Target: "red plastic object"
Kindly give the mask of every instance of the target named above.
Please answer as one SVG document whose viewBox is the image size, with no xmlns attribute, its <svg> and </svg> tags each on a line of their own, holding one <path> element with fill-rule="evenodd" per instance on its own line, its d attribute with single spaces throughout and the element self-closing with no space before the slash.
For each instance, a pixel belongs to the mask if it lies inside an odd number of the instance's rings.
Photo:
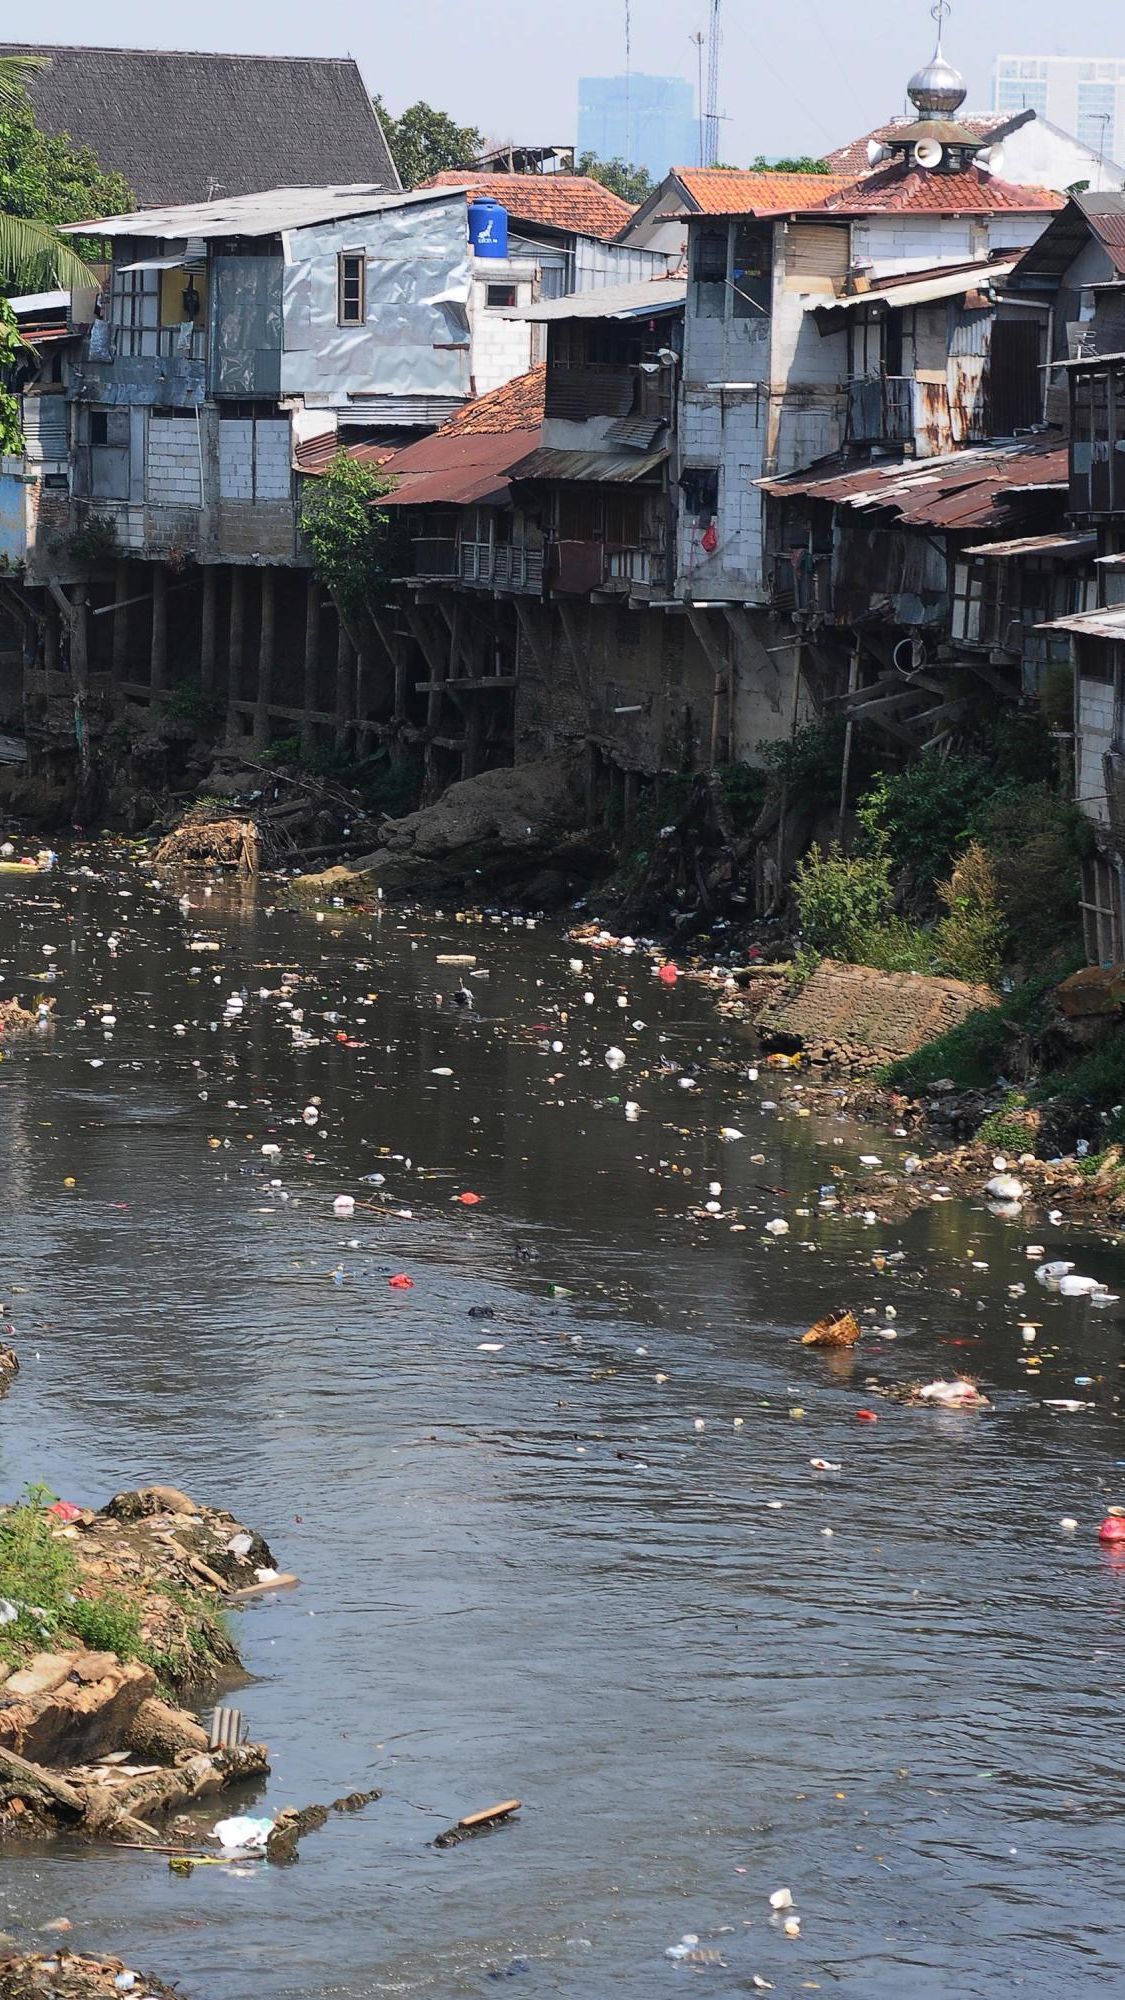
<svg viewBox="0 0 1125 2000">
<path fill-rule="evenodd" d="M 82 1513 L 82 1509 L 76 1505 L 59 1499 L 46 1511 L 68 1524 L 78 1519 Z"/>
<path fill-rule="evenodd" d="M 1125 1541 L 1125 1519 L 1113 1515 L 1106 1517 L 1100 1525 L 1098 1532 L 1099 1539 L 1104 1542 L 1115 1543 Z"/>
<path fill-rule="evenodd" d="M 407 1275 L 402 1273 L 391 1276 L 388 1282 L 390 1288 L 402 1290 L 413 1288 L 414 1280 Z"/>
<path fill-rule="evenodd" d="M 660 967 L 658 977 L 663 984 L 670 985 L 675 984 L 679 976 L 677 967 L 673 964 L 667 963 Z"/>
<path fill-rule="evenodd" d="M 866 1408 L 861 1408 L 856 1413 L 857 1421 L 869 1423 L 875 1423 L 879 1420 L 876 1412 Z"/>
<path fill-rule="evenodd" d="M 484 1198 L 480 1195 L 476 1193 L 467 1191 L 456 1197 L 457 1201 L 463 1205 L 470 1206 L 479 1204 Z"/>
</svg>

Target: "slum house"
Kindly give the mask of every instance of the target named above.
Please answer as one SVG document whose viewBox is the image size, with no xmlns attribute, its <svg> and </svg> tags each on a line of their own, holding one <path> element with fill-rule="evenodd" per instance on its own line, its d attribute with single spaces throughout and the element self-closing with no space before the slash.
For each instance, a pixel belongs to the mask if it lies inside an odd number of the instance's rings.
<svg viewBox="0 0 1125 2000">
<path fill-rule="evenodd" d="M 372 637 L 387 659 L 391 678 L 368 679 L 356 728 L 361 742 L 388 741 L 394 751 L 423 750 L 426 796 L 437 797 L 447 784 L 516 759 L 514 709 L 524 623 L 542 614 L 545 544 L 541 523 L 514 506 L 508 468 L 541 442 L 545 370 L 542 365 L 469 404 L 436 432 L 387 457 L 375 446 L 354 446 L 355 456 L 377 460 L 392 489 L 379 503 L 405 531 L 412 573 L 405 576 L 392 601 L 371 613 Z"/>
<path fill-rule="evenodd" d="M 1093 349 L 1066 363 L 1071 409 L 1069 508 L 1075 526 L 1090 532 L 1098 551 L 1094 564 L 1098 579 L 1095 603 L 1049 622 L 1047 635 L 1068 641 L 1072 665 L 1076 801 L 1095 829 L 1096 852 L 1083 868 L 1082 908 L 1087 955 L 1091 963 L 1116 964 L 1125 959 L 1125 481 L 1120 470 L 1125 450 L 1125 336 L 1121 290 L 1114 286 L 1099 289 L 1094 313 L 1085 324 L 1086 344 Z"/>
<path fill-rule="evenodd" d="M 360 184 L 395 192 L 400 182 L 368 90 L 354 58 L 290 57 L 0 42 L 0 57 L 28 53 L 47 58 L 43 66 L 22 78 L 40 130 L 92 148 L 104 169 L 123 174 L 140 207 L 168 206 L 248 194 L 279 186 L 325 187 Z"/>
<path fill-rule="evenodd" d="M 829 711 L 877 728 L 889 742 L 912 752 L 939 747 L 982 706 L 1035 694 L 1062 649 L 1035 629 L 1047 606 L 1062 613 L 1083 605 L 1093 572 L 1091 538 L 1067 530 L 1066 446 L 1056 431 L 1029 439 L 966 448 L 943 458 L 876 462 L 850 469 L 837 464 L 764 482 L 775 609 L 790 614 L 803 659 L 836 686 L 823 703 Z"/>
<path fill-rule="evenodd" d="M 343 733 L 365 706 L 357 693 L 368 668 L 311 578 L 299 531 L 298 473 L 304 448 L 381 440 L 389 449 L 445 422 L 489 376 L 523 373 L 531 356 L 532 330 L 505 317 L 537 294 L 537 266 L 517 268 L 472 240 L 481 222 L 458 187 L 400 194 L 358 189 L 290 189 L 103 220 L 113 259 L 102 315 L 75 330 L 65 365 L 70 435 L 66 488 L 42 494 L 34 542 L 11 552 L 25 567 L 23 610 L 37 617 L 45 672 L 77 656 L 80 671 L 111 674 L 118 698 L 165 699 L 172 684 L 200 676 L 208 699 L 224 699 L 231 739 Z M 5 491 L 37 476 L 19 462 L 0 472 Z M 503 299 L 488 297 L 496 270 L 504 276 Z M 609 270 L 618 253 L 610 249 L 598 269 Z"/>
<path fill-rule="evenodd" d="M 678 591 L 699 600 L 754 607 L 769 601 L 759 479 L 779 477 L 854 444 L 865 448 L 940 452 L 980 431 L 959 423 L 949 397 L 949 297 L 965 300 L 984 282 L 983 267 L 1034 240 L 1061 202 L 1050 190 L 1010 187 L 990 172 L 976 136 L 951 116 L 964 97 L 964 81 L 938 56 L 909 86 L 919 119 L 897 130 L 876 172 L 817 197 L 815 177 L 801 177 L 798 202 L 783 177 L 748 176 L 736 199 L 731 175 L 714 175 L 709 210 L 689 216 L 689 277 L 685 335 L 681 474 L 688 503 L 681 524 Z M 1015 317 L 1002 336 L 1009 350 L 1004 379 L 1012 376 L 1011 350 L 1022 347 L 1027 414 L 1036 415 L 1029 390 L 1039 362 L 1038 331 L 1022 332 Z M 969 377 L 983 378 L 982 334 L 997 319 L 988 302 L 967 306 L 964 339 Z M 906 303 L 866 302 L 886 281 L 915 274 L 928 282 Z"/>
</svg>

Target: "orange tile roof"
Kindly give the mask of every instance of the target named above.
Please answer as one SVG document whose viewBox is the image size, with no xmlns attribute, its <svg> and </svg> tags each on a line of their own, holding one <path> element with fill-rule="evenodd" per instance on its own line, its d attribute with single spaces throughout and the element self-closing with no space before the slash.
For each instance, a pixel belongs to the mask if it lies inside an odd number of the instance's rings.
<svg viewBox="0 0 1125 2000">
<path fill-rule="evenodd" d="M 615 237 L 635 213 L 634 207 L 588 176 L 559 174 L 528 175 L 445 170 L 422 183 L 423 187 L 467 185 L 473 193 L 487 196 L 501 203 L 515 220 L 549 226 L 569 232 L 605 239 Z"/>
<path fill-rule="evenodd" d="M 437 436 L 476 434 L 500 434 L 514 430 L 537 427 L 544 421 L 546 366 L 544 362 L 494 390 L 465 405 L 437 432 Z"/>
<path fill-rule="evenodd" d="M 827 196 L 849 185 L 855 176 L 846 174 L 793 174 L 725 169 L 675 168 L 674 174 L 701 212 L 717 214 L 790 212 L 819 206 Z"/>
<path fill-rule="evenodd" d="M 988 213 L 996 211 L 1031 212 L 1055 211 L 1065 207 L 1065 198 L 1052 190 L 1035 186 L 1019 186 L 999 180 L 974 167 L 955 173 L 930 173 L 898 162 L 845 185 L 841 191 L 830 194 L 823 205 L 823 212 L 850 216 L 884 212 L 916 212 L 951 215 Z"/>
</svg>

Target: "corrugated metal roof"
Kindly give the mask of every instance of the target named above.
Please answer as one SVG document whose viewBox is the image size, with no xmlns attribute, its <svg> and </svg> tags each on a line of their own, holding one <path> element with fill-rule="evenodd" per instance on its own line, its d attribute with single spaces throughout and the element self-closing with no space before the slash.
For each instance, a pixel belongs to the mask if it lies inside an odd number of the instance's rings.
<svg viewBox="0 0 1125 2000">
<path fill-rule="evenodd" d="M 173 207 L 153 208 L 61 226 L 63 234 L 95 234 L 112 238 L 139 237 L 169 241 L 197 237 L 263 237 L 320 223 L 449 198 L 456 190 L 447 187 L 407 193 L 389 192 L 359 183 L 349 187 L 277 187 L 256 193 Z"/>
<path fill-rule="evenodd" d="M 65 311 L 69 306 L 71 293 L 66 290 L 53 290 L 23 295 L 9 296 L 6 302 L 16 315 L 57 308 Z"/>
<path fill-rule="evenodd" d="M 506 312 L 504 318 L 545 323 L 582 318 L 628 319 L 656 312 L 669 312 L 683 306 L 686 299 L 686 279 L 640 280 L 627 285 L 605 286 Z"/>
<path fill-rule="evenodd" d="M 348 445 L 345 434 L 337 430 L 329 430 L 298 440 L 293 450 L 293 463 L 299 471 L 311 475 L 323 473 L 341 451 L 356 462 L 378 466 L 394 456 L 396 447 L 390 443 L 363 441 Z"/>
<path fill-rule="evenodd" d="M 1018 490 L 1022 484 L 1065 484 L 1068 474 L 1068 447 L 1050 436 L 1033 446 L 999 444 L 955 453 L 940 459 L 924 459 L 843 472 L 838 466 L 756 482 L 774 498 L 806 497 L 862 511 L 892 511 L 905 523 L 954 529 L 1002 525 L 1009 517 L 998 503 L 999 496 Z"/>
<path fill-rule="evenodd" d="M 1102 638 L 1119 641 L 1125 639 L 1125 605 L 1078 613 L 1038 625 L 1034 629 L 1040 631 L 1067 631 L 1079 636 Z"/>
<path fill-rule="evenodd" d="M 961 551 L 967 556 L 1002 559 L 1040 553 L 1049 554 L 1064 560 L 1079 560 L 1093 555 L 1097 545 L 1097 534 L 1059 532 L 1040 535 L 1032 535 L 998 542 L 975 545 Z"/>
<path fill-rule="evenodd" d="M 508 491 L 510 469 L 535 446 L 541 433 L 538 425 L 526 429 L 496 433 L 439 433 L 418 442 L 393 455 L 382 468 L 396 482 L 395 488 L 380 505 L 396 506 L 441 504 L 454 505 L 503 501 Z"/>
<path fill-rule="evenodd" d="M 826 301 L 823 296 L 809 298 L 805 311 L 851 310 L 877 302 L 885 302 L 899 308 L 963 294 L 984 284 L 991 284 L 1007 278 L 1015 268 L 1017 259 L 1001 263 L 976 262 L 968 265 L 932 269 L 881 282 L 868 290 Z"/>
<path fill-rule="evenodd" d="M 511 478 L 520 480 L 543 479 L 574 482 L 615 483 L 635 483 L 657 469 L 670 455 L 666 448 L 643 453 L 632 452 L 615 454 L 590 451 L 570 451 L 542 448 L 508 467 Z"/>
</svg>

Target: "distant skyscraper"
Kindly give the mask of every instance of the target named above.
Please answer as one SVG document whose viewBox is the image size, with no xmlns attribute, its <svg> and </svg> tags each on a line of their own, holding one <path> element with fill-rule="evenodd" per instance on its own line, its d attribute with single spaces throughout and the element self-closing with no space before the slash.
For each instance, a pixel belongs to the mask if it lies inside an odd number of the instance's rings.
<svg viewBox="0 0 1125 2000">
<path fill-rule="evenodd" d="M 1125 61 L 1119 58 L 999 55 L 994 66 L 994 109 L 1007 112 L 1030 108 L 1052 124 L 1073 135 L 1108 161 L 1116 158 L 1118 142 L 1125 143 Z"/>
<path fill-rule="evenodd" d="M 692 85 L 682 78 L 637 75 L 581 78 L 579 84 L 577 151 L 590 151 L 602 158 L 620 158 L 634 165 L 647 167 L 654 179 L 661 179 L 671 166 L 697 163 L 699 142 Z"/>
</svg>

